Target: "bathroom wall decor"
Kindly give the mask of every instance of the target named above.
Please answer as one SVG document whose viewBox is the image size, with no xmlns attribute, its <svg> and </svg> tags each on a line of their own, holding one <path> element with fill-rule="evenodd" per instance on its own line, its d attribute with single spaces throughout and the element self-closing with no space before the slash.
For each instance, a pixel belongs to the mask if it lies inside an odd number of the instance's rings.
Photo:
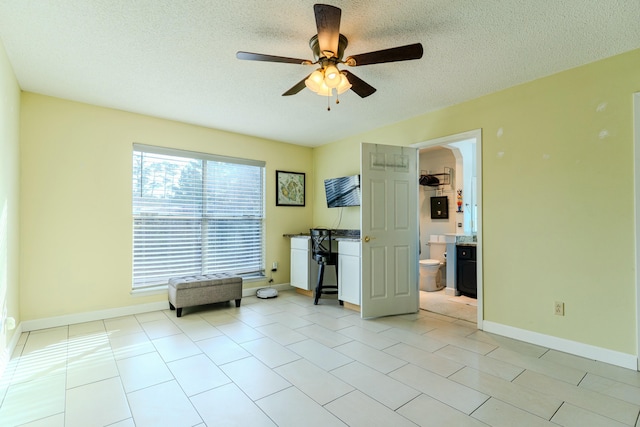
<svg viewBox="0 0 640 427">
<path fill-rule="evenodd" d="M 435 196 L 431 198 L 431 219 L 448 219 L 448 196 Z"/>
<path fill-rule="evenodd" d="M 444 173 L 430 173 L 425 170 L 421 170 L 419 180 L 419 184 L 422 186 L 439 187 L 452 184 L 452 180 L 453 168 L 449 167 L 444 167 Z"/>
</svg>

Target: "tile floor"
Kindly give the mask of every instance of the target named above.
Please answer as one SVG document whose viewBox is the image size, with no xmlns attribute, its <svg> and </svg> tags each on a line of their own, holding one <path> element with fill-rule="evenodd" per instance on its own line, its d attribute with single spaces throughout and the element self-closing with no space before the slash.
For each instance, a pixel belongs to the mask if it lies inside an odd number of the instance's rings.
<svg viewBox="0 0 640 427">
<path fill-rule="evenodd" d="M 433 292 L 420 291 L 420 308 L 434 313 L 441 314 L 458 319 L 465 320 L 472 322 L 477 322 L 477 300 L 464 296 L 458 297 L 446 294 L 445 289 Z"/>
<path fill-rule="evenodd" d="M 637 426 L 640 407 L 640 373 L 477 331 L 473 323 L 428 312 L 363 321 L 358 314 L 327 300 L 314 307 L 310 298 L 283 291 L 277 299 L 244 298 L 240 308 L 225 304 L 185 310 L 182 319 L 169 310 L 73 325 L 23 334 L 13 357 L 0 382 L 0 424 L 4 426 L 155 426 L 406 426 Z"/>
</svg>

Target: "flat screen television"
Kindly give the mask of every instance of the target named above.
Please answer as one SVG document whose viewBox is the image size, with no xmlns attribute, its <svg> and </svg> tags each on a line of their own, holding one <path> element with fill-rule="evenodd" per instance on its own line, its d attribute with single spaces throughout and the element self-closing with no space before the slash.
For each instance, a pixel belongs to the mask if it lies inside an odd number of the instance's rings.
<svg viewBox="0 0 640 427">
<path fill-rule="evenodd" d="M 325 186 L 327 205 L 329 208 L 355 206 L 360 206 L 361 200 L 360 179 L 360 175 L 326 179 L 324 182 Z"/>
</svg>

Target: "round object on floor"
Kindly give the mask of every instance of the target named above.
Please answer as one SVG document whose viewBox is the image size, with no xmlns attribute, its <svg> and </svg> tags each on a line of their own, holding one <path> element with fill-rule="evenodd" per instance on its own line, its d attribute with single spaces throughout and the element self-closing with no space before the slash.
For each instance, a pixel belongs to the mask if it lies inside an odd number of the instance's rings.
<svg viewBox="0 0 640 427">
<path fill-rule="evenodd" d="M 274 298 L 278 296 L 278 292 L 276 289 L 270 288 L 262 288 L 257 290 L 256 296 L 259 298 L 264 299 Z"/>
</svg>

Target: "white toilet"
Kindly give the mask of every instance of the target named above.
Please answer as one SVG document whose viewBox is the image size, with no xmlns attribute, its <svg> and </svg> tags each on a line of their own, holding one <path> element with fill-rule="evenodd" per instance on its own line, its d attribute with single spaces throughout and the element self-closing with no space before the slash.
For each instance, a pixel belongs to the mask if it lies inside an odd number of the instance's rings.
<svg viewBox="0 0 640 427">
<path fill-rule="evenodd" d="M 430 292 L 437 291 L 445 287 L 445 282 L 444 277 L 446 273 L 446 243 L 441 241 L 429 241 L 430 253 L 430 259 L 419 260 L 420 290 Z"/>
</svg>

